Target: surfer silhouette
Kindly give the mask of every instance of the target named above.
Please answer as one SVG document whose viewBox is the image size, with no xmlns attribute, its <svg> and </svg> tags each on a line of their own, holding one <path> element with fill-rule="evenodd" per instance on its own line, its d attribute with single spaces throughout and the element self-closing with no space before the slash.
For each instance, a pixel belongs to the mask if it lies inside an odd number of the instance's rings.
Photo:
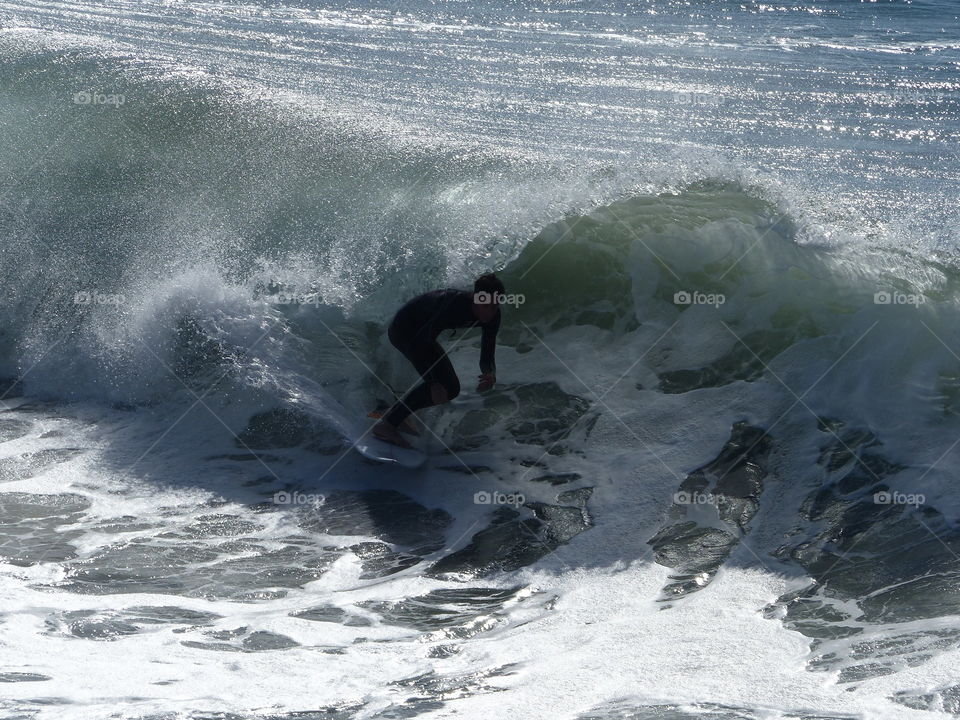
<svg viewBox="0 0 960 720">
<path fill-rule="evenodd" d="M 411 447 L 398 430 L 411 414 L 423 408 L 448 402 L 460 393 L 460 383 L 452 364 L 436 338 L 445 329 L 482 327 L 478 393 L 492 388 L 496 381 L 495 344 L 501 316 L 499 305 L 504 293 L 503 283 L 492 272 L 479 277 L 475 282 L 473 290 L 443 289 L 424 293 L 406 303 L 392 319 L 388 331 L 388 339 L 411 363 L 424 380 L 394 405 L 373 428 L 374 437 L 405 448 Z"/>
</svg>

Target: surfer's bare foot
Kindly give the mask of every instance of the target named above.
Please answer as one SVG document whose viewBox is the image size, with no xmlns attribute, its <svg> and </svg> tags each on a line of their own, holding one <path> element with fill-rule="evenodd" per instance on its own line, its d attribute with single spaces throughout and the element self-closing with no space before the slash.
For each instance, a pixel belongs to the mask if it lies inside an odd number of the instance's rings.
<svg viewBox="0 0 960 720">
<path fill-rule="evenodd" d="M 401 424 L 399 428 L 400 431 L 416 437 L 419 437 L 421 433 L 417 428 L 415 424 L 412 416 L 408 416 Z"/>
<path fill-rule="evenodd" d="M 373 427 L 372 433 L 376 438 L 385 442 L 409 449 L 412 447 L 400 434 L 396 428 L 385 420 L 382 420 Z"/>
</svg>

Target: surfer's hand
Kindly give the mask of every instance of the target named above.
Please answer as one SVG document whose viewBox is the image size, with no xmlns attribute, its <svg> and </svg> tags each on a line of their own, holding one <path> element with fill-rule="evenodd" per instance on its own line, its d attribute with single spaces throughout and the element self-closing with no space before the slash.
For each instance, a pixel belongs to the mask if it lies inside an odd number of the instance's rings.
<svg viewBox="0 0 960 720">
<path fill-rule="evenodd" d="M 491 389 L 494 385 L 496 381 L 495 375 L 491 373 L 480 374 L 476 392 L 482 392 Z"/>
</svg>

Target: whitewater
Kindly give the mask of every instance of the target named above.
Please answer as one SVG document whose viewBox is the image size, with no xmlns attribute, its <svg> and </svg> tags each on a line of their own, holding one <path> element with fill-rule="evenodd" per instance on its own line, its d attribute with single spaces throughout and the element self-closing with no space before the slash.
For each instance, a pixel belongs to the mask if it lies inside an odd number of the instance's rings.
<svg viewBox="0 0 960 720">
<path fill-rule="evenodd" d="M 960 716 L 960 504 L 955 491 L 960 452 L 960 154 L 960 10 L 952 0 L 748 0 L 272 2 L 0 0 L 0 640 L 0 718 L 163 720 L 498 718 L 593 720 L 947 718 Z M 494 270 L 517 301 L 503 308 L 494 390 L 475 392 L 480 332 L 441 335 L 465 390 L 452 403 L 422 413 L 427 464 L 413 471 L 365 460 L 342 430 L 418 382 L 385 333 L 394 312 L 414 295 L 441 287 L 469 288 L 476 276 Z"/>
</svg>

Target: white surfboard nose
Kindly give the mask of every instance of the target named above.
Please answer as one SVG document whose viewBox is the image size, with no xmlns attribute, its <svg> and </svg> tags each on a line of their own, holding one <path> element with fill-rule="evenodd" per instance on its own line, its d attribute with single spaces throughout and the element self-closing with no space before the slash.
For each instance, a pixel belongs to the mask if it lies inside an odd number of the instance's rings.
<svg viewBox="0 0 960 720">
<path fill-rule="evenodd" d="M 427 456 L 419 450 L 399 447 L 375 438 L 368 433 L 354 444 L 354 448 L 361 454 L 369 459 L 386 463 L 392 463 L 409 468 L 417 468 L 425 463 Z"/>
</svg>

